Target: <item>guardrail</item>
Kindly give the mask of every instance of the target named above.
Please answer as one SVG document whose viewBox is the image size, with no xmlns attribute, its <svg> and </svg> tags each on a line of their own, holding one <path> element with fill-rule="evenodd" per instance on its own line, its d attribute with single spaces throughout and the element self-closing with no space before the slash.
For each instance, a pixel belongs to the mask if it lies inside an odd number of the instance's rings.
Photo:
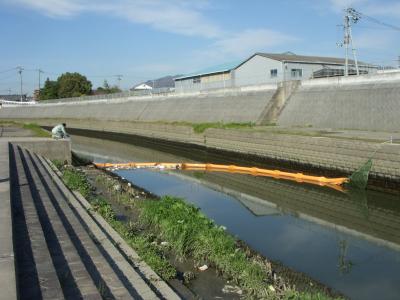
<svg viewBox="0 0 400 300">
<path fill-rule="evenodd" d="M 34 105 L 38 103 L 35 101 L 12 101 L 1 99 L 0 100 L 0 106 L 25 106 Z"/>
<path fill-rule="evenodd" d="M 105 100 L 123 98 L 133 97 L 152 96 L 152 95 L 161 96 L 174 94 L 175 92 L 173 88 L 158 88 L 150 90 L 139 90 L 127 91 L 118 93 L 106 94 L 86 96 L 66 98 L 55 99 L 47 100 L 43 100 L 39 103 L 52 103 L 69 102 L 84 101 Z"/>
</svg>

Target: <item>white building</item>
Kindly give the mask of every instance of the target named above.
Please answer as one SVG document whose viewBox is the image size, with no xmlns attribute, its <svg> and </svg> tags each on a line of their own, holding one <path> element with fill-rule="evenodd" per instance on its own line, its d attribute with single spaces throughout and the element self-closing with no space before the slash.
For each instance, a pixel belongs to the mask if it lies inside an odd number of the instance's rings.
<svg viewBox="0 0 400 300">
<path fill-rule="evenodd" d="M 310 56 L 296 55 L 289 52 L 284 54 L 256 53 L 244 61 L 227 64 L 208 69 L 181 77 L 175 79 L 175 88 L 176 92 L 184 92 L 197 91 L 230 87 L 235 87 L 264 84 L 275 84 L 282 81 L 301 80 L 319 77 L 344 76 L 345 60 L 341 58 Z M 359 62 L 359 66 L 360 74 L 375 73 L 378 67 L 363 62 Z M 353 75 L 356 73 L 353 59 L 349 61 L 349 74 Z"/>
<path fill-rule="evenodd" d="M 143 83 L 141 84 L 140 84 L 134 87 L 133 90 L 140 90 L 138 91 L 146 90 L 150 90 L 154 89 L 150 86 L 144 83 Z"/>
</svg>

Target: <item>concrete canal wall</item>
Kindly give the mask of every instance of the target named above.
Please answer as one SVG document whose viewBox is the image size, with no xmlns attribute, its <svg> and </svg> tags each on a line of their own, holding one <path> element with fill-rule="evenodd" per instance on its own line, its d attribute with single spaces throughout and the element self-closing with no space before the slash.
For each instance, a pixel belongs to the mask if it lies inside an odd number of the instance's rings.
<svg viewBox="0 0 400 300">
<path fill-rule="evenodd" d="M 378 131 L 400 131 L 400 72 L 393 73 L 344 78 L 345 77 L 326 78 L 303 81 L 301 85 L 291 97 L 279 118 L 278 124 L 286 126 L 309 126 L 321 128 L 356 129 Z"/>
<path fill-rule="evenodd" d="M 124 121 L 152 122 L 156 121 L 173 122 L 185 121 L 190 122 L 255 122 L 271 100 L 276 91 L 276 86 L 261 86 L 256 89 L 249 90 L 243 89 L 238 89 L 226 91 L 217 91 L 206 94 L 199 93 L 185 96 L 179 95 L 174 96 L 136 97 L 122 99 L 102 100 L 78 102 L 41 104 L 28 107 L 6 107 L 0 110 L 0 118 L 17 119 L 38 118 L 82 119 Z"/>
<path fill-rule="evenodd" d="M 386 74 L 365 75 L 356 77 L 342 77 L 315 79 L 298 82 L 288 82 L 278 85 L 252 86 L 233 89 L 210 91 L 206 93 L 180 94 L 165 96 L 147 96 L 85 101 L 79 102 L 55 102 L 25 107 L 3 107 L 0 111 L 0 119 L 25 119 L 29 118 L 38 119 L 49 118 L 87 120 L 145 122 L 189 122 L 193 123 L 212 122 L 251 122 L 259 124 L 277 123 L 284 126 L 311 126 L 317 128 L 352 129 L 380 131 L 400 131 L 400 71 Z"/>
<path fill-rule="evenodd" d="M 190 145 L 199 146 L 205 149 L 230 152 L 264 160 L 279 161 L 301 169 L 318 169 L 331 171 L 335 173 L 350 174 L 360 167 L 373 155 L 374 158 L 371 177 L 381 180 L 400 183 L 400 144 L 383 144 L 379 142 L 321 136 L 313 136 L 285 133 L 276 133 L 266 130 L 242 129 L 242 130 L 210 128 L 201 134 L 195 133 L 191 126 L 178 126 L 163 124 L 124 122 L 66 119 L 69 129 L 74 134 L 73 128 L 90 132 L 90 136 L 95 137 L 114 140 L 123 140 L 127 142 L 138 143 L 150 140 L 149 146 L 159 146 L 165 144 L 165 150 L 176 147 L 190 149 Z M 35 122 L 43 126 L 50 127 L 61 120 L 55 119 L 22 119 L 26 122 Z"/>
</svg>

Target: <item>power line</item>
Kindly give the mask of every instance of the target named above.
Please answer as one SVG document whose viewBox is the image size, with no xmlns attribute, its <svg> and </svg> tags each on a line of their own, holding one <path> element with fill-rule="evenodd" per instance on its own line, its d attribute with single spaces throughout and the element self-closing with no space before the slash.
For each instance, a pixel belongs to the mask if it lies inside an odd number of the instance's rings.
<svg viewBox="0 0 400 300">
<path fill-rule="evenodd" d="M 400 31 L 400 27 L 384 22 L 383 22 L 379 20 L 364 14 L 360 12 L 356 12 L 362 17 L 363 17 L 368 20 L 372 22 L 380 25 L 383 26 L 390 28 L 397 31 Z"/>
<path fill-rule="evenodd" d="M 0 73 L 4 73 L 12 71 L 18 69 L 14 67 L 14 68 L 4 70 L 0 71 Z"/>
<path fill-rule="evenodd" d="M 18 66 L 17 69 L 20 76 L 20 101 L 22 102 L 23 99 L 22 98 L 23 89 L 22 76 L 22 72 L 24 69 L 20 66 Z"/>
</svg>

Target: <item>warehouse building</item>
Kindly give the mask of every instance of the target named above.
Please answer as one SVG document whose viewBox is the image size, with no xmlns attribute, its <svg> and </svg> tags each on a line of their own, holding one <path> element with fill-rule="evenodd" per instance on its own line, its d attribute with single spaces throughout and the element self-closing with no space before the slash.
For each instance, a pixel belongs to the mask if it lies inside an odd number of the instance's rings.
<svg viewBox="0 0 400 300">
<path fill-rule="evenodd" d="M 175 91 L 180 92 L 198 91 L 231 87 L 236 87 L 265 84 L 275 84 L 282 81 L 299 80 L 303 80 L 313 78 L 337 76 L 344 76 L 345 60 L 341 58 L 310 56 L 297 55 L 290 52 L 282 54 L 260 53 L 256 53 L 244 61 L 227 64 L 211 68 L 181 77 L 175 79 Z M 376 73 L 377 67 L 363 62 L 359 62 L 359 66 L 360 74 Z M 356 73 L 353 60 L 349 60 L 349 75 L 355 75 Z"/>
</svg>

